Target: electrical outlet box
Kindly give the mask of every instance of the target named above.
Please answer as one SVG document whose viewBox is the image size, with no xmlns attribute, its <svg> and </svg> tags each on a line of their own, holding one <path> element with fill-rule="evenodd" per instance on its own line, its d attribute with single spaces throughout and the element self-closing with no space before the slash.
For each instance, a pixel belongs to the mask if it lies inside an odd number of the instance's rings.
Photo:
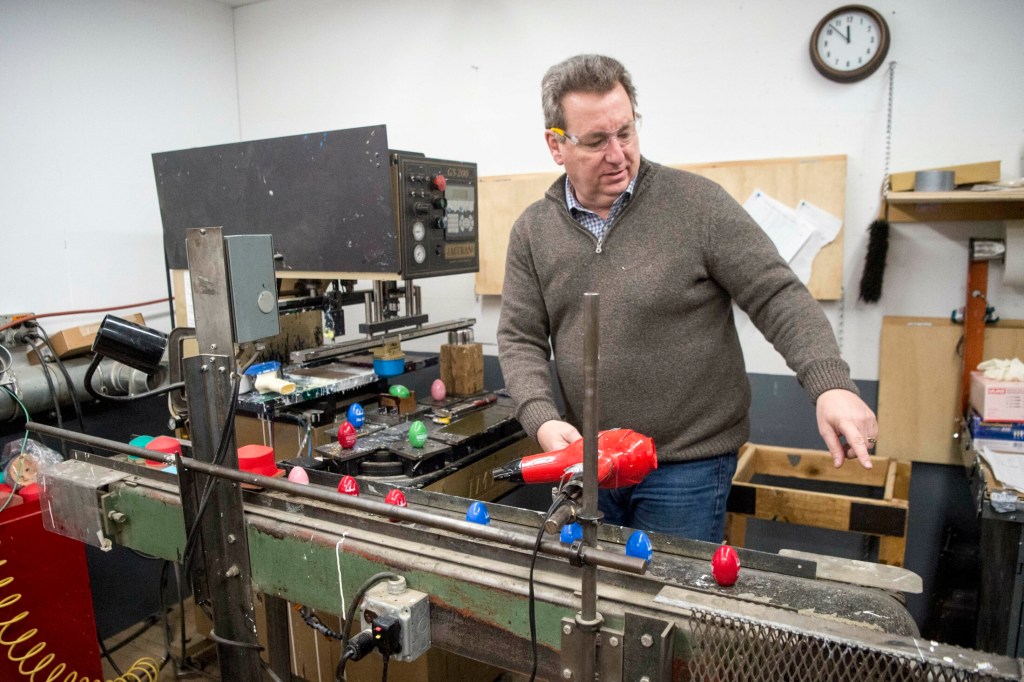
<svg viewBox="0 0 1024 682">
<path fill-rule="evenodd" d="M 389 581 L 375 586 L 368 591 L 361 606 L 362 620 L 362 629 L 370 628 L 373 620 L 378 616 L 387 615 L 398 619 L 401 624 L 401 651 L 391 655 L 394 660 L 406 662 L 414 660 L 430 648 L 429 594 L 407 588 L 404 578 L 399 581 Z"/>
<path fill-rule="evenodd" d="M 230 286 L 231 305 L 236 341 L 242 343 L 278 335 L 280 331 L 272 239 L 270 235 L 234 235 L 224 237 L 225 250 Z"/>
<path fill-rule="evenodd" d="M 32 317 L 33 313 L 14 313 L 12 314 L 0 314 L 0 328 L 14 322 Z M 19 327 L 16 326 L 6 330 L 0 331 L 0 344 L 9 345 L 14 345 L 14 336 Z"/>
</svg>

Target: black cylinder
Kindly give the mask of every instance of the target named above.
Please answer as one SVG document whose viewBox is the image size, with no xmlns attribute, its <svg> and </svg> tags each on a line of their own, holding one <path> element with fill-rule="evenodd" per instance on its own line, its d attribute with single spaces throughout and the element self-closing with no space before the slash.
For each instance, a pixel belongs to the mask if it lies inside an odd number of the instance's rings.
<svg viewBox="0 0 1024 682">
<path fill-rule="evenodd" d="M 139 325 L 111 315 L 105 315 L 92 345 L 92 351 L 151 375 L 157 370 L 167 344 L 167 334 Z"/>
</svg>

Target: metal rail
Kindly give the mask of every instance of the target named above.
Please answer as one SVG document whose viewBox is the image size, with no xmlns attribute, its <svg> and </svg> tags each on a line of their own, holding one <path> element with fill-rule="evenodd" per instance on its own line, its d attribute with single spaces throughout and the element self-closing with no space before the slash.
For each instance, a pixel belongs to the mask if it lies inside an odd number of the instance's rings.
<svg viewBox="0 0 1024 682">
<path fill-rule="evenodd" d="M 450 331 L 455 331 L 472 327 L 475 323 L 475 318 L 462 318 L 453 321 L 431 324 L 405 330 L 396 330 L 368 339 L 360 339 L 328 346 L 323 346 L 313 349 L 294 351 L 289 355 L 291 362 L 298 364 L 320 362 L 344 355 L 366 351 L 381 345 L 388 336 L 400 335 L 403 340 L 410 340 Z"/>
<path fill-rule="evenodd" d="M 384 517 L 449 531 L 476 538 L 510 545 L 522 549 L 533 550 L 535 539 L 529 535 L 477 524 L 420 510 L 400 507 L 360 497 L 354 497 L 325 488 L 294 483 L 285 479 L 276 479 L 183 457 L 178 462 L 175 456 L 162 454 L 110 440 L 29 421 L 25 427 L 29 431 L 115 452 L 183 467 L 208 475 L 356 510 Z M 613 569 L 637 575 L 645 574 L 648 561 L 592 547 L 579 547 L 578 559 L 585 564 Z M 545 541 L 540 545 L 543 553 L 568 560 L 577 560 L 577 551 L 556 541 Z"/>
</svg>

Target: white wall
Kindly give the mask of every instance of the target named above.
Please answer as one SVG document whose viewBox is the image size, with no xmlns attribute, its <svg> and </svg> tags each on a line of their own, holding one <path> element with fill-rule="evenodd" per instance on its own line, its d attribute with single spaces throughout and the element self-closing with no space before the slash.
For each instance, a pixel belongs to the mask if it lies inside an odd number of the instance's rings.
<svg viewBox="0 0 1024 682">
<path fill-rule="evenodd" d="M 638 2 L 506 0 L 388 0 L 269 0 L 235 9 L 207 0 L 0 0 L 0 229 L 4 274 L 0 312 L 89 308 L 165 296 L 160 223 L 150 153 L 171 149 L 384 123 L 391 147 L 477 162 L 482 175 L 556 170 L 542 144 L 538 83 L 547 66 L 578 52 L 603 52 L 621 59 L 633 73 L 644 118 L 641 149 L 651 159 L 671 163 L 831 154 L 848 155 L 845 303 L 825 303 L 857 379 L 877 379 L 880 318 L 887 314 L 944 316 L 964 302 L 967 236 L 999 235 L 1000 224 L 895 225 L 882 303 L 871 307 L 855 302 L 868 226 L 876 213 L 883 166 L 887 79 L 884 69 L 861 83 L 839 86 L 817 75 L 806 56 L 810 31 L 839 2 L 778 0 L 768 3 L 680 0 Z M 897 61 L 892 170 L 1000 159 L 1005 178 L 1024 176 L 1024 54 L 1017 34 L 1024 21 L 1024 4 L 1017 0 L 880 0 L 871 4 L 885 15 L 894 36 L 889 58 Z M 430 318 L 477 317 L 477 339 L 493 345 L 500 300 L 474 296 L 472 275 L 421 281 Z M 788 373 L 780 359 L 741 321 L 750 372 Z M 1021 291 L 1001 287 L 995 266 L 989 296 L 1004 318 L 1024 317 Z M 146 310 L 159 327 L 169 324 L 164 306 Z"/>
<path fill-rule="evenodd" d="M 232 8 L 204 0 L 0 0 L 0 272 L 0 313 L 92 309 L 167 297 L 161 224 L 150 155 L 154 152 L 238 140 Z M 142 309 L 149 323 L 167 330 L 170 324 L 169 307 L 164 303 Z M 50 332 L 99 318 L 98 314 L 43 320 Z"/>
<path fill-rule="evenodd" d="M 538 82 L 548 66 L 577 52 L 602 52 L 621 59 L 634 76 L 644 120 L 640 149 L 651 159 L 671 163 L 837 154 L 847 154 L 845 302 L 823 304 L 838 331 L 856 379 L 877 379 L 880 320 L 885 314 L 946 316 L 964 301 L 967 236 L 1000 234 L 1000 225 L 897 226 L 893 231 L 883 301 L 873 307 L 856 302 L 868 226 L 877 212 L 883 172 L 888 79 L 884 68 L 860 84 L 838 85 L 818 76 L 808 58 L 809 35 L 820 18 L 840 4 L 833 1 L 782 0 L 755 2 L 567 0 L 554 4 L 537 0 L 474 1 L 462 0 L 412 1 L 269 0 L 235 10 L 241 134 L 246 139 L 385 123 L 391 147 L 477 162 L 481 176 L 557 170 L 543 146 Z M 993 159 L 1002 160 L 1004 177 L 1020 177 L 1024 141 L 1024 55 L 1018 34 L 1024 23 L 1024 4 L 1017 0 L 886 0 L 870 3 L 886 17 L 894 38 L 888 59 L 897 61 L 891 169 L 904 170 Z M 471 275 L 422 280 L 425 306 L 433 321 L 462 315 L 478 318 L 477 340 L 494 344 L 499 298 L 474 296 Z M 787 374 L 783 361 L 744 320 L 740 322 L 750 371 Z M 1005 318 L 1024 316 L 1019 290 L 1002 290 L 996 266 L 990 296 Z"/>
</svg>

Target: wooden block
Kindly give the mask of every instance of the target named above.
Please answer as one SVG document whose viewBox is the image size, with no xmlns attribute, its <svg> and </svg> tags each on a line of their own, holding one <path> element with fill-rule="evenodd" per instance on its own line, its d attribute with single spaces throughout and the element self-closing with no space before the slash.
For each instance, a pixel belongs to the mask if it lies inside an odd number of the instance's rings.
<svg viewBox="0 0 1024 682">
<path fill-rule="evenodd" d="M 997 160 L 968 164 L 918 170 L 951 170 L 955 172 L 954 184 L 959 185 L 987 182 L 995 182 L 1001 180 L 1001 162 Z M 915 170 L 890 174 L 890 191 L 897 192 L 914 190 Z"/>
<path fill-rule="evenodd" d="M 381 411 L 387 414 L 409 414 L 415 412 L 418 408 L 414 391 L 410 391 L 410 395 L 403 398 L 384 393 L 378 395 L 378 406 Z"/>
<path fill-rule="evenodd" d="M 907 317 L 884 317 L 881 334 L 878 411 L 879 430 L 877 455 L 898 460 L 960 465 L 962 461 L 959 442 L 952 438 L 959 431 L 961 376 L 961 358 L 958 349 L 964 328 L 945 318 Z M 984 359 L 1018 357 L 1024 356 L 1024 321 L 1004 320 L 985 328 Z"/>
<path fill-rule="evenodd" d="M 477 343 L 469 344 L 445 344 L 441 346 L 440 369 L 441 379 L 444 383 L 449 394 L 457 396 L 473 395 L 482 391 L 484 387 L 483 360 L 482 344 Z"/>
<path fill-rule="evenodd" d="M 910 464 L 877 457 L 873 459 L 874 468 L 867 470 L 851 462 L 839 469 L 834 468 L 830 454 L 826 451 L 786 448 L 747 444 L 740 450 L 740 457 L 727 505 L 727 537 L 732 545 L 743 546 L 747 518 L 756 518 L 840 531 L 868 534 L 880 538 L 879 563 L 901 567 L 904 562 L 909 505 Z M 817 492 L 783 486 L 752 483 L 756 475 L 822 481 L 883 489 L 883 499 Z"/>
</svg>

